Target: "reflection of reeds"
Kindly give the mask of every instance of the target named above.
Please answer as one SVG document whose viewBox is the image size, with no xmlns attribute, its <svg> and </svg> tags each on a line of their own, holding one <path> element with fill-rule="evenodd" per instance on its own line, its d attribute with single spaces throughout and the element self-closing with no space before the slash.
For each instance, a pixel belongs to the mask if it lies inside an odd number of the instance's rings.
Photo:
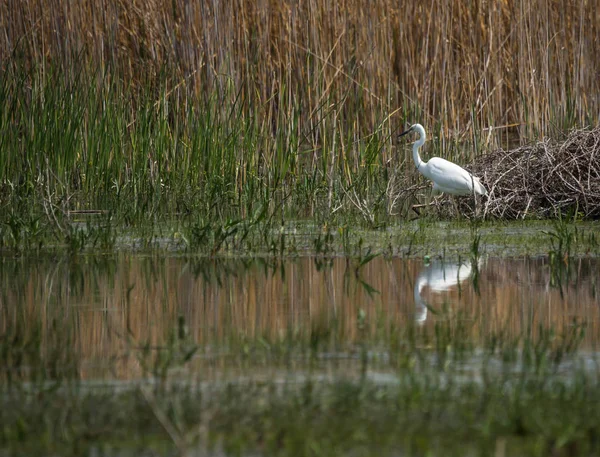
<svg viewBox="0 0 600 457">
<path fill-rule="evenodd" d="M 559 334 L 569 332 L 574 320 L 588 325 L 584 343 L 589 346 L 597 345 L 599 300 L 594 294 L 596 266 L 592 260 L 574 260 L 570 282 L 563 286 L 564 299 L 558 289 L 551 287 L 551 268 L 547 260 L 489 262 L 480 269 L 478 294 L 468 282 L 442 293 L 423 288 L 423 296 L 433 311 L 422 328 L 413 329 L 415 305 L 413 295 L 414 282 L 422 266 L 416 261 L 373 259 L 360 269 L 360 278 L 347 273 L 346 259 L 334 258 L 330 268 L 319 269 L 311 257 L 285 262 L 285 268 L 253 262 L 119 256 L 95 265 L 84 258 L 52 267 L 40 260 L 35 267 L 22 265 L 23 271 L 2 294 L 0 327 L 5 366 L 12 364 L 28 340 L 37 359 L 24 360 L 22 366 L 56 361 L 55 367 L 80 368 L 79 376 L 106 376 L 108 367 L 114 376 L 126 378 L 141 376 L 154 363 L 175 364 L 186 358 L 198 343 L 205 351 L 222 351 L 232 356 L 258 344 L 295 347 L 313 347 L 319 351 L 353 348 L 356 343 L 387 344 L 392 341 L 414 338 L 419 331 L 425 341 L 443 341 L 446 346 L 478 346 L 500 336 L 504 342 L 538 338 L 540 329 L 554 329 Z M 15 273 L 3 268 L 3 276 Z M 365 288 L 367 282 L 377 293 Z M 155 351 L 167 351 L 159 357 Z"/>
</svg>

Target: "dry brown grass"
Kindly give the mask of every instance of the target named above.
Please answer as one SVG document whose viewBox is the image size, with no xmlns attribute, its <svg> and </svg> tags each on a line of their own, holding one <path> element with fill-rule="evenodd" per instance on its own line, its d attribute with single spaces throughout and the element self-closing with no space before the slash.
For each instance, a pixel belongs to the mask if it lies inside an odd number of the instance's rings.
<svg viewBox="0 0 600 457">
<path fill-rule="evenodd" d="M 335 105 L 336 121 L 368 133 L 397 108 L 413 121 L 441 127 L 442 132 L 470 136 L 471 127 L 478 129 L 518 126 L 533 127 L 537 133 L 546 133 L 554 120 L 570 126 L 590 123 L 589 113 L 599 113 L 600 13 L 594 2 L 582 0 L 554 0 L 469 2 L 433 0 L 427 3 L 359 0 L 255 1 L 113 0 L 93 1 L 41 0 L 4 0 L 0 5 L 0 61 L 4 64 L 17 61 L 38 69 L 50 62 L 75 71 L 80 61 L 134 84 L 152 81 L 166 66 L 175 77 L 172 96 L 185 101 L 188 94 L 210 94 L 233 83 L 233 94 L 241 93 L 251 114 L 259 109 L 263 116 L 289 116 L 293 110 L 300 110 L 302 119 L 317 126 Z M 404 120 L 400 114 L 392 119 L 394 124 Z"/>
<path fill-rule="evenodd" d="M 476 174 L 483 177 L 489 192 L 485 205 L 485 214 L 501 218 L 522 218 L 528 216 L 553 217 L 560 213 L 579 213 L 589 218 L 600 218 L 600 127 L 592 130 L 572 130 L 564 141 L 554 141 L 546 140 L 508 151 L 500 150 L 486 155 L 476 160 L 474 168 Z"/>
</svg>

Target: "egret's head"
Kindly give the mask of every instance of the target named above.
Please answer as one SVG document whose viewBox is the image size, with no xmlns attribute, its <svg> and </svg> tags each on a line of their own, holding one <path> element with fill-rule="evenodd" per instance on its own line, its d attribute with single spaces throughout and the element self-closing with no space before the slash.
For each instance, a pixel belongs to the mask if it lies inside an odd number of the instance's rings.
<svg viewBox="0 0 600 457">
<path fill-rule="evenodd" d="M 399 138 L 408 134 L 413 131 L 414 125 L 412 125 L 406 130 L 399 134 L 398 137 Z"/>
<path fill-rule="evenodd" d="M 419 134 L 421 140 L 425 140 L 425 131 L 422 125 L 421 125 L 417 123 L 410 126 L 408 129 L 403 132 L 399 134 L 398 138 L 399 138 L 412 132 L 415 132 Z"/>
</svg>

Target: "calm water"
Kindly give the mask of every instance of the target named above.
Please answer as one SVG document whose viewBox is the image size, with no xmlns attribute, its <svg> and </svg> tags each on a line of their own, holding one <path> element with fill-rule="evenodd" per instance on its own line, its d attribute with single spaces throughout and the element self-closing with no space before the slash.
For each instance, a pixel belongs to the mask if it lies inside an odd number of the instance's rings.
<svg viewBox="0 0 600 457">
<path fill-rule="evenodd" d="M 599 262 L 597 258 L 571 261 L 568 278 L 554 279 L 547 259 L 489 259 L 480 263 L 478 275 L 468 263 L 376 258 L 358 269 L 358 261 L 341 258 L 324 259 L 312 257 L 284 260 L 222 260 L 130 254 L 103 256 L 1 258 L 0 269 L 3 287 L 0 297 L 0 333 L 5 336 L 4 341 L 26 352 L 37 344 L 40 354 L 20 362 L 26 367 L 36 361 L 51 360 L 53 364 L 72 365 L 71 375 L 85 379 L 138 379 L 148 372 L 140 353 L 152 354 L 176 340 L 202 347 L 193 356 L 194 360 L 211 360 L 211 369 L 244 369 L 238 359 L 227 359 L 233 348 L 244 350 L 244 344 L 290 340 L 309 341 L 320 332 L 327 341 L 335 341 L 340 354 L 351 354 L 351 349 L 364 340 L 386 342 L 403 329 L 426 332 L 445 320 L 460 323 L 465 338 L 477 345 L 493 334 L 515 339 L 534 334 L 541 328 L 554 328 L 558 334 L 577 324 L 585 324 L 587 328 L 582 346 L 584 350 L 596 350 L 600 333 Z M 13 354 L 10 365 L 17 366 Z"/>
</svg>

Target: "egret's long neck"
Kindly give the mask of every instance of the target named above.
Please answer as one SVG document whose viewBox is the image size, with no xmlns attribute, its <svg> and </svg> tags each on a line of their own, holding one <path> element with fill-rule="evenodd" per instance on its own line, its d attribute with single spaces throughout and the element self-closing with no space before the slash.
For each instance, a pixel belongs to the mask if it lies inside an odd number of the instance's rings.
<svg viewBox="0 0 600 457">
<path fill-rule="evenodd" d="M 419 140 L 413 144 L 413 159 L 417 168 L 422 172 L 421 167 L 427 163 L 422 161 L 419 154 L 419 150 L 424 144 L 426 140 L 426 134 L 424 128 L 419 124 L 415 124 L 414 129 L 419 135 Z"/>
<path fill-rule="evenodd" d="M 419 151 L 420 147 L 424 144 L 425 140 L 421 139 L 419 140 L 413 144 L 413 159 L 418 170 L 425 163 L 420 159 Z"/>
<path fill-rule="evenodd" d="M 426 284 L 427 286 L 427 280 L 423 275 L 419 275 L 415 284 L 414 289 L 415 315 L 415 321 L 420 324 L 424 323 L 427 317 L 427 304 L 425 300 L 421 297 L 421 291 Z"/>
<path fill-rule="evenodd" d="M 417 278 L 417 279 L 414 286 L 413 292 L 415 301 L 421 301 L 421 292 L 424 287 L 427 286 L 428 282 L 425 276 L 426 275 L 420 274 Z"/>
</svg>

